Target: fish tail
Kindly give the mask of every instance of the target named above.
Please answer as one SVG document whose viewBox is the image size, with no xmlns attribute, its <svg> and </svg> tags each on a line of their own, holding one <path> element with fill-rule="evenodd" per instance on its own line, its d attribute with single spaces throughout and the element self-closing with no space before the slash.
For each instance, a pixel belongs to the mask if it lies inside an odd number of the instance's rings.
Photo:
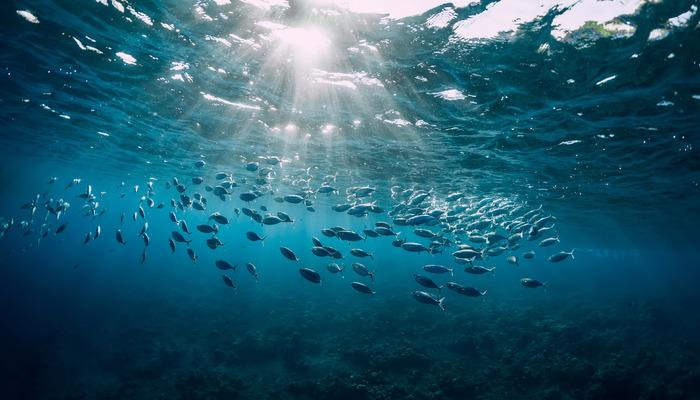
<svg viewBox="0 0 700 400">
<path fill-rule="evenodd" d="M 575 249 L 572 249 L 570 253 L 569 253 L 573 261 L 574 257 L 574 253 Z"/>
<path fill-rule="evenodd" d="M 375 273 L 372 272 L 368 273 L 368 274 L 373 282 L 374 280 L 374 274 Z"/>
<path fill-rule="evenodd" d="M 443 297 L 438 300 L 438 306 L 444 311 L 445 311 L 444 300 L 445 302 L 445 297 Z"/>
<path fill-rule="evenodd" d="M 481 296 L 483 296 L 487 294 L 488 290 L 483 290 L 485 291 L 481 292 Z"/>
</svg>

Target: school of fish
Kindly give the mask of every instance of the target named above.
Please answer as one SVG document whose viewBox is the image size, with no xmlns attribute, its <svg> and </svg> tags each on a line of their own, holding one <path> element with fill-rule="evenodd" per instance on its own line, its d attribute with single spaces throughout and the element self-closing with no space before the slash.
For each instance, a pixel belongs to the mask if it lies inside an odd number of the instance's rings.
<svg viewBox="0 0 700 400">
<path fill-rule="evenodd" d="M 172 230 L 167 240 L 169 250 L 174 253 L 181 251 L 195 264 L 199 258 L 192 243 L 202 241 L 211 252 L 225 245 L 218 237 L 220 231 L 240 218 L 248 218 L 260 225 L 261 231 L 270 226 L 295 223 L 288 213 L 271 211 L 267 208 L 276 202 L 297 205 L 307 213 L 315 212 L 319 197 L 334 211 L 365 220 L 365 228 L 360 232 L 341 226 L 325 227 L 309 241 L 310 251 L 314 257 L 328 258 L 327 271 L 318 271 L 302 265 L 303 257 L 288 246 L 279 246 L 280 259 L 295 263 L 301 277 L 314 284 L 321 284 L 324 276 L 342 275 L 349 264 L 357 279 L 349 284 L 358 294 L 369 295 L 376 293 L 375 276 L 381 274 L 381 266 L 374 265 L 374 255 L 361 247 L 368 240 L 382 240 L 393 247 L 409 253 L 451 254 L 454 265 L 424 264 L 421 273 L 412 273 L 417 285 L 412 297 L 418 302 L 445 309 L 444 287 L 456 296 L 477 297 L 486 295 L 487 291 L 456 283 L 455 269 L 462 269 L 465 274 L 480 275 L 494 272 L 495 268 L 482 265 L 494 258 L 503 256 L 507 262 L 515 267 L 536 257 L 536 249 L 543 250 L 560 242 L 555 226 L 556 218 L 537 207 L 500 198 L 479 197 L 458 191 L 440 195 L 436 191 L 399 187 L 347 186 L 342 191 L 335 175 L 326 175 L 315 184 L 309 168 L 281 178 L 283 159 L 273 156 L 263 156 L 243 164 L 240 172 L 210 172 L 205 160 L 194 161 L 188 178 L 148 179 L 144 185 L 127 186 L 123 181 L 116 187 L 122 199 L 132 189 L 139 199 L 133 210 L 120 212 L 119 226 L 108 228 L 119 246 L 131 240 L 123 226 L 127 223 L 139 224 L 137 239 L 144 243 L 139 257 L 140 264 L 147 262 L 147 250 L 156 245 L 149 233 L 149 220 L 155 218 L 170 221 Z M 105 228 L 96 222 L 108 209 L 101 203 L 106 193 L 93 191 L 93 186 L 78 178 L 69 179 L 62 189 L 56 176 L 45 182 L 49 188 L 63 191 L 62 196 L 50 196 L 48 188 L 20 207 L 20 217 L 0 218 L 0 239 L 13 231 L 31 239 L 36 248 L 50 235 L 60 235 L 70 227 L 65 216 L 71 209 L 71 203 L 63 198 L 74 196 L 80 205 L 80 215 L 95 221 L 95 226 L 83 235 L 82 246 L 101 238 Z M 221 257 L 213 265 L 221 271 L 224 284 L 234 289 L 238 286 L 234 277 L 239 263 L 228 261 Z M 573 250 L 548 253 L 547 260 L 555 264 L 575 257 Z M 241 240 L 264 243 L 268 235 L 264 232 L 247 231 Z M 207 222 L 190 227 L 185 218 L 190 213 L 205 213 Z M 525 276 L 519 283 L 526 288 L 539 288 L 547 283 Z M 262 279 L 255 264 L 245 261 L 245 271 L 257 281 Z M 376 194 L 386 190 L 390 204 L 380 204 Z M 167 202 L 159 201 L 156 185 L 166 192 Z M 441 285 L 435 280 L 448 275 L 450 280 Z M 215 202 L 230 213 L 215 210 Z M 157 246 L 166 246 L 164 238 L 157 241 Z M 224 203 L 233 203 L 234 207 L 224 207 Z M 267 206 L 264 200 L 273 200 Z M 370 219 L 383 219 L 371 223 Z"/>
</svg>

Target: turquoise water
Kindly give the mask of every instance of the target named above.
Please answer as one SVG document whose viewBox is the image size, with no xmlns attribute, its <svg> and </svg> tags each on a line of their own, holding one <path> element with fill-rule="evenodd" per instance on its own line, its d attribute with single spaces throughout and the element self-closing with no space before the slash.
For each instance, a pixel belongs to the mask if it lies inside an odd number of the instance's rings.
<svg viewBox="0 0 700 400">
<path fill-rule="evenodd" d="M 700 102 L 698 14 L 695 2 L 496 1 L 471 3 L 399 2 L 173 1 L 16 1 L 4 4 L 0 32 L 1 193 L 0 396 L 9 399 L 469 399 L 700 399 L 697 243 L 700 206 L 697 119 Z M 328 236 L 335 226 L 360 236 L 358 242 Z M 301 267 L 317 271 L 321 283 L 302 277 Z M 430 278 L 440 289 L 420 286 L 414 275 Z M 473 265 L 496 269 L 479 275 L 464 270 Z M 190 242 L 168 247 L 174 231 Z M 279 247 L 291 248 L 300 261 L 285 259 Z M 357 274 L 352 263 L 363 263 L 373 276 Z M 422 268 L 437 264 L 453 271 L 440 274 Z M 217 269 L 217 259 L 238 267 L 234 270 Z M 246 232 L 256 232 L 264 241 L 249 241 Z M 198 232 L 197 225 L 208 225 L 216 234 Z M 335 261 L 343 271 L 333 274 L 327 266 Z M 352 287 L 353 281 L 366 285 L 367 294 Z M 221 245 L 213 250 L 206 243 L 215 237 Z M 531 288 L 524 277 L 545 284 Z M 377 221 L 390 226 L 383 237 Z M 257 280 L 245 267 L 255 264 Z M 278 211 L 293 221 L 279 222 Z"/>
</svg>

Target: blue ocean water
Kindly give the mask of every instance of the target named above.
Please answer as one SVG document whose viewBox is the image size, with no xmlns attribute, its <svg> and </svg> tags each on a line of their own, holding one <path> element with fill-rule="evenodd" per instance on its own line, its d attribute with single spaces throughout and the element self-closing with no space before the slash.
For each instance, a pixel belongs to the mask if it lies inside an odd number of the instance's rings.
<svg viewBox="0 0 700 400">
<path fill-rule="evenodd" d="M 700 104 L 699 21 L 696 1 L 539 1 L 405 2 L 253 0 L 141 1 L 108 0 L 3 2 L 0 62 L 0 234 L 0 397 L 8 399 L 700 399 L 697 242 L 700 219 L 700 164 L 697 129 Z M 319 272 L 320 284 L 303 278 L 301 267 Z M 431 278 L 440 289 L 420 286 L 414 275 Z M 452 270 L 441 275 L 424 270 L 425 265 L 440 265 Z M 175 231 L 191 242 L 168 247 Z M 496 269 L 479 275 L 465 271 L 473 265 Z M 395 235 L 382 236 L 376 222 L 386 222 Z M 352 264 L 365 265 L 373 276 L 360 276 Z M 234 271 L 217 268 L 217 259 L 238 266 Z M 284 245 L 300 259 L 289 260 L 279 252 Z M 353 289 L 352 282 L 362 282 L 372 294 Z M 338 239 L 340 228 L 360 241 Z M 335 261 L 344 270 L 334 274 L 326 267 Z M 245 232 L 256 232 L 264 241 L 249 241 Z M 197 225 L 209 225 L 216 234 L 198 232 Z M 350 249 L 364 249 L 372 257 L 357 257 Z M 215 237 L 222 244 L 213 250 L 206 243 Z M 525 277 L 544 284 L 529 288 Z M 255 264 L 257 280 L 245 267 Z M 279 211 L 293 221 L 279 222 Z M 214 221 L 219 212 L 229 223 Z M 416 253 L 405 242 L 421 245 Z"/>
</svg>

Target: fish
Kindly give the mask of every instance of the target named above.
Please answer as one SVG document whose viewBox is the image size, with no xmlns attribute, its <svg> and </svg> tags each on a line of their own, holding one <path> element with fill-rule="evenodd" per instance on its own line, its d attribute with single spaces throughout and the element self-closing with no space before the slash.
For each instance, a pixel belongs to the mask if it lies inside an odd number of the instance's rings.
<svg viewBox="0 0 700 400">
<path fill-rule="evenodd" d="M 435 237 L 436 235 L 435 233 L 427 229 L 414 229 L 413 233 L 418 236 L 421 237 L 431 239 Z"/>
<path fill-rule="evenodd" d="M 452 193 L 448 194 L 446 198 L 444 199 L 448 202 L 453 202 L 457 200 L 458 200 L 464 196 L 464 193 L 458 192 L 454 192 L 456 193 Z"/>
<path fill-rule="evenodd" d="M 535 252 L 533 251 L 527 251 L 522 254 L 522 257 L 526 259 L 533 259 L 535 256 Z"/>
<path fill-rule="evenodd" d="M 379 237 L 379 234 L 373 229 L 369 229 L 365 228 L 364 230 L 363 228 L 363 233 L 364 233 L 366 237 L 370 237 L 374 238 Z"/>
<path fill-rule="evenodd" d="M 179 225 L 182 230 L 189 235 L 191 233 L 185 220 L 184 219 L 179 221 Z"/>
<path fill-rule="evenodd" d="M 250 172 L 254 172 L 258 170 L 259 166 L 259 163 L 257 162 L 250 162 L 246 164 L 245 169 Z"/>
<path fill-rule="evenodd" d="M 547 259 L 551 262 L 559 262 L 564 260 L 570 257 L 573 261 L 574 257 L 574 250 L 569 251 L 571 252 L 567 252 L 563 251 L 552 255 Z"/>
<path fill-rule="evenodd" d="M 370 294 L 374 294 L 375 292 L 368 286 L 363 283 L 359 282 L 352 282 L 351 284 L 352 288 L 361 293 Z"/>
<path fill-rule="evenodd" d="M 471 234 L 468 236 L 468 240 L 474 243 L 484 243 L 487 241 L 486 237 L 479 235 Z"/>
<path fill-rule="evenodd" d="M 223 270 L 231 270 L 236 271 L 237 265 L 237 264 L 232 265 L 228 262 L 224 260 L 215 260 L 215 265 L 218 269 Z"/>
<path fill-rule="evenodd" d="M 222 277 L 223 280 L 226 286 L 228 286 L 234 289 L 238 288 L 237 287 L 232 278 L 227 275 L 223 274 Z"/>
<path fill-rule="evenodd" d="M 417 274 L 413 274 L 414 276 L 414 280 L 419 284 L 424 287 L 429 288 L 438 289 L 440 292 L 442 287 L 437 285 L 433 280 L 427 277 Z"/>
<path fill-rule="evenodd" d="M 239 198 L 243 201 L 247 202 L 248 203 L 254 200 L 258 197 L 255 193 L 251 192 L 244 192 L 239 195 Z"/>
<path fill-rule="evenodd" d="M 488 290 L 480 291 L 477 288 L 460 286 L 452 290 L 454 290 L 457 293 L 470 297 L 478 297 L 486 295 L 487 291 Z"/>
<path fill-rule="evenodd" d="M 438 299 L 438 298 L 426 292 L 422 291 L 413 291 L 413 297 L 418 301 L 425 304 L 435 305 L 439 307 L 444 311 L 445 310 L 444 303 L 445 298 L 443 297 Z"/>
<path fill-rule="evenodd" d="M 150 240 L 150 238 L 148 234 L 144 232 L 142 235 L 141 234 L 145 246 L 149 246 Z"/>
<path fill-rule="evenodd" d="M 212 225 L 204 224 L 200 224 L 196 226 L 196 228 L 199 232 L 207 234 L 214 234 L 218 233 L 218 225 L 214 224 L 212 227 Z"/>
<path fill-rule="evenodd" d="M 123 237 L 121 230 L 118 229 L 116 232 L 116 238 L 117 242 L 123 245 L 127 244 Z"/>
<path fill-rule="evenodd" d="M 196 261 L 198 257 L 195 252 L 192 248 L 187 248 L 187 253 L 189 257 L 192 261 L 196 263 Z"/>
<path fill-rule="evenodd" d="M 301 203 L 304 199 L 302 196 L 296 195 L 287 195 L 283 197 L 284 201 L 289 202 L 287 203 L 296 204 Z"/>
<path fill-rule="evenodd" d="M 546 282 L 541 282 L 535 279 L 529 278 L 522 278 L 520 281 L 521 285 L 528 288 L 535 288 L 543 286 L 547 285 L 546 284 Z"/>
<path fill-rule="evenodd" d="M 250 263 L 246 263 L 246 268 L 247 270 L 256 280 L 257 281 L 259 277 L 256 266 L 254 264 Z"/>
<path fill-rule="evenodd" d="M 482 255 L 481 251 L 479 251 L 475 249 L 462 249 L 457 251 L 452 254 L 455 258 L 469 259 L 473 259 L 481 256 Z"/>
<path fill-rule="evenodd" d="M 513 255 L 506 257 L 506 261 L 511 264 L 518 266 L 519 265 L 518 262 L 517 257 Z"/>
<path fill-rule="evenodd" d="M 345 268 L 344 267 L 340 267 L 338 264 L 334 263 L 331 263 L 327 265 L 327 270 L 331 273 L 333 274 L 342 273 Z"/>
<path fill-rule="evenodd" d="M 396 239 L 391 242 L 392 246 L 395 247 L 399 248 L 408 241 L 404 240 L 406 239 Z"/>
<path fill-rule="evenodd" d="M 311 282 L 319 284 L 321 283 L 321 278 L 320 274 L 316 271 L 310 268 L 300 268 L 299 271 L 302 277 L 303 277 Z"/>
<path fill-rule="evenodd" d="M 423 215 L 419 215 L 411 217 L 406 220 L 406 225 L 410 225 L 411 226 L 428 224 L 429 225 L 437 221 L 438 220 L 434 217 L 426 214 L 421 214 Z"/>
<path fill-rule="evenodd" d="M 66 186 L 65 189 L 67 189 L 76 185 L 80 184 L 81 180 L 81 178 L 75 178 L 69 182 Z"/>
<path fill-rule="evenodd" d="M 293 223 L 294 221 L 290 216 L 283 212 L 277 212 L 277 216 L 282 222 Z"/>
<path fill-rule="evenodd" d="M 347 230 L 336 231 L 335 233 L 338 238 L 344 241 L 354 242 L 366 239 L 364 238 L 356 232 Z"/>
<path fill-rule="evenodd" d="M 397 236 L 398 234 L 399 233 L 395 233 L 392 229 L 388 227 L 378 226 L 379 227 L 375 227 L 374 231 L 379 235 L 384 236 Z"/>
<path fill-rule="evenodd" d="M 367 187 L 363 187 L 353 188 L 350 189 L 353 194 L 357 197 L 364 197 L 371 196 L 376 190 L 377 189 L 368 186 Z"/>
<path fill-rule="evenodd" d="M 342 259 L 343 257 L 340 251 L 330 246 L 322 246 L 329 255 L 331 257 L 335 259 Z"/>
<path fill-rule="evenodd" d="M 254 242 L 257 241 L 261 241 L 264 245 L 264 240 L 265 240 L 267 236 L 261 237 L 256 233 L 251 231 L 247 231 L 246 234 L 247 239 Z"/>
<path fill-rule="evenodd" d="M 350 253 L 354 256 L 359 258 L 370 257 L 373 261 L 373 254 L 369 253 L 362 249 L 356 248 L 350 249 Z"/>
<path fill-rule="evenodd" d="M 92 232 L 88 232 L 85 237 L 83 243 L 84 245 L 88 243 L 91 240 L 92 236 Z"/>
<path fill-rule="evenodd" d="M 321 232 L 322 234 L 327 237 L 336 237 L 336 235 L 335 231 L 332 230 L 327 228 L 325 228 L 321 230 Z"/>
<path fill-rule="evenodd" d="M 206 162 L 202 160 L 199 160 L 195 162 L 194 165 L 196 168 L 201 168 L 205 166 L 206 164 Z"/>
<path fill-rule="evenodd" d="M 289 260 L 298 262 L 299 260 L 295 253 L 290 249 L 286 247 L 280 247 L 280 251 L 283 256 Z"/>
<path fill-rule="evenodd" d="M 57 235 L 65 231 L 66 229 L 68 224 L 66 223 L 63 224 L 57 227 L 54 233 Z"/>
<path fill-rule="evenodd" d="M 539 243 L 540 248 L 541 247 L 547 247 L 555 244 L 560 242 L 559 237 L 550 238 L 552 237 L 544 239 Z"/>
<path fill-rule="evenodd" d="M 414 242 L 405 242 L 401 244 L 401 246 L 404 250 L 411 252 L 422 252 L 424 251 L 429 252 L 428 248 L 422 244 Z"/>
<path fill-rule="evenodd" d="M 453 270 L 454 269 L 450 268 L 440 265 L 436 265 L 430 264 L 429 265 L 425 265 L 421 268 L 425 271 L 430 273 L 439 274 L 449 273 L 452 277 L 454 275 Z"/>
<path fill-rule="evenodd" d="M 172 231 L 171 234 L 172 239 L 176 242 L 185 243 L 189 244 L 192 241 L 190 240 L 185 239 L 183 235 L 177 231 Z"/>
<path fill-rule="evenodd" d="M 267 216 L 262 219 L 262 223 L 265 225 L 275 225 L 281 222 L 283 222 L 281 219 L 275 216 Z"/>
<path fill-rule="evenodd" d="M 358 275 L 363 276 L 369 276 L 373 282 L 374 280 L 374 272 L 370 272 L 367 267 L 360 263 L 353 263 L 352 266 L 353 269 Z"/>
<path fill-rule="evenodd" d="M 229 222 L 228 218 L 217 212 L 215 212 L 209 216 L 209 219 L 212 219 L 219 224 L 225 225 L 230 223 Z"/>
<path fill-rule="evenodd" d="M 311 252 L 315 255 L 319 257 L 323 257 L 330 256 L 331 254 L 325 247 L 319 246 L 316 246 L 312 247 Z"/>
<path fill-rule="evenodd" d="M 518 232 L 518 233 L 513 234 L 508 237 L 507 240 L 510 244 L 514 244 L 516 243 L 523 238 L 523 236 L 522 232 Z"/>
<path fill-rule="evenodd" d="M 464 271 L 471 274 L 479 275 L 484 274 L 488 272 L 494 272 L 496 268 L 496 267 L 489 268 L 481 266 L 475 265 L 471 266 L 469 266 L 465 267 Z"/>
<path fill-rule="evenodd" d="M 145 222 L 142 228 L 139 233 L 139 237 L 140 236 L 144 235 L 147 231 L 149 226 L 148 222 Z"/>
<path fill-rule="evenodd" d="M 487 249 L 486 252 L 487 255 L 492 257 L 502 255 L 506 250 L 507 252 L 508 248 L 504 246 L 497 246 L 499 247 L 495 247 Z"/>
<path fill-rule="evenodd" d="M 174 253 L 176 249 L 176 245 L 172 238 L 168 238 L 169 246 L 171 250 L 172 253 Z"/>
<path fill-rule="evenodd" d="M 95 240 L 100 237 L 101 233 L 101 227 L 98 225 L 95 230 L 94 236 L 93 240 Z"/>
<path fill-rule="evenodd" d="M 333 206 L 330 208 L 334 211 L 339 212 L 345 212 L 352 207 L 352 204 L 337 204 Z"/>
<path fill-rule="evenodd" d="M 223 244 L 217 237 L 213 237 L 206 240 L 206 244 L 210 249 L 214 250 L 218 247 L 221 246 L 223 246 Z"/>
</svg>

